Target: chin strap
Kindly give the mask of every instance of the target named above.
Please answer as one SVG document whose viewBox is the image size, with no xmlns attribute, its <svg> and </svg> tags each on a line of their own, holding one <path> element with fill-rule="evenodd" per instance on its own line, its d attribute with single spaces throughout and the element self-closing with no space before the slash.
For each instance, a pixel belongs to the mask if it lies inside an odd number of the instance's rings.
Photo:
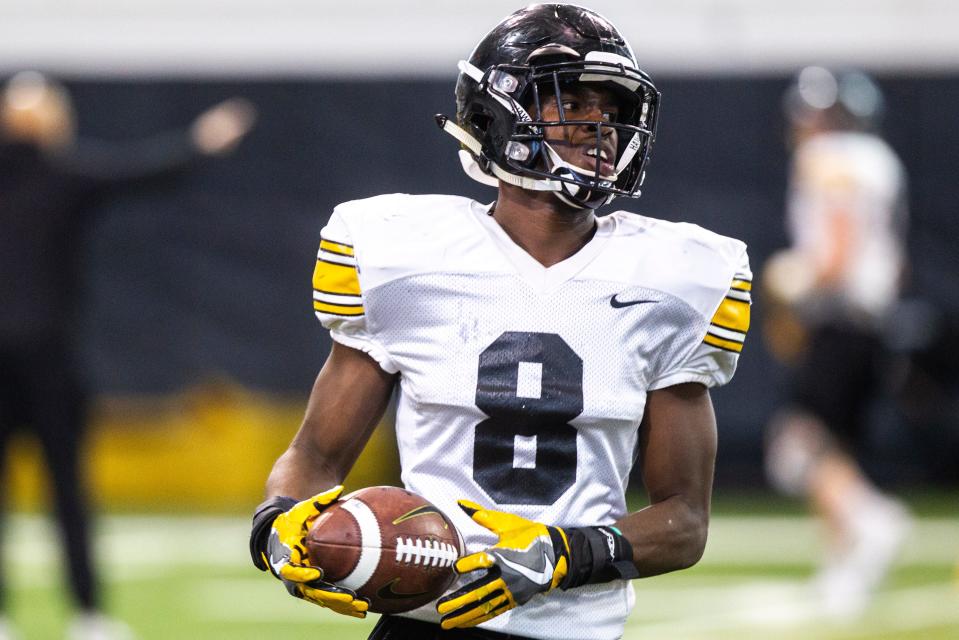
<svg viewBox="0 0 959 640">
<path fill-rule="evenodd" d="M 476 138 L 445 115 L 438 114 L 435 120 L 441 129 L 458 140 L 466 149 L 459 150 L 459 158 L 464 171 L 469 177 L 485 185 L 496 187 L 503 182 L 528 190 L 553 192 L 563 203 L 575 208 L 597 208 L 609 202 L 615 197 L 611 194 L 602 194 L 602 197 L 590 199 L 588 190 L 582 202 L 577 196 L 585 188 L 580 185 L 563 181 L 515 175 L 503 169 L 495 163 L 489 163 L 488 167 L 492 175 L 481 168 L 476 158 L 482 155 L 482 145 Z M 551 170 L 571 177 L 588 175 L 584 170 L 563 160 L 548 144 L 544 143 L 549 155 Z"/>
<path fill-rule="evenodd" d="M 584 185 L 563 181 L 558 181 L 562 187 L 553 195 L 569 206 L 580 209 L 596 209 L 612 201 L 615 196 L 604 192 L 593 193 L 592 189 Z M 548 168 L 550 173 L 576 180 L 591 180 L 593 173 L 563 160 L 559 155 L 545 140 L 543 145 L 547 151 Z M 602 179 L 615 183 L 617 177 L 602 177 Z"/>
<path fill-rule="evenodd" d="M 501 182 L 495 177 L 483 172 L 475 158 L 470 152 L 464 149 L 459 149 L 458 154 L 462 168 L 468 176 L 476 181 L 491 187 L 498 187 Z"/>
<path fill-rule="evenodd" d="M 549 143 L 544 140 L 542 144 L 546 149 L 548 153 L 549 164 L 548 168 L 550 172 L 554 173 L 560 170 L 565 170 L 583 176 L 590 176 L 590 181 L 595 174 L 595 172 L 578 166 L 563 160 L 559 154 L 555 151 Z M 612 183 L 616 181 L 618 176 L 600 176 L 600 180 L 606 180 Z M 576 193 L 577 185 L 570 185 L 572 193 Z"/>
<path fill-rule="evenodd" d="M 452 121 L 449 117 L 438 113 L 435 118 L 438 125 L 441 129 L 455 138 L 464 146 L 475 155 L 478 156 L 482 154 L 482 145 L 475 137 Z"/>
<path fill-rule="evenodd" d="M 493 175 L 484 172 L 475 158 L 482 155 L 482 145 L 474 136 L 444 115 L 436 115 L 436 122 L 441 129 L 455 138 L 469 151 L 460 149 L 459 155 L 462 166 L 467 175 L 480 183 L 495 187 L 499 185 L 500 181 L 525 189 L 535 191 L 548 191 L 557 192 L 562 189 L 561 181 L 514 175 L 501 168 L 495 163 L 489 163 L 489 169 Z"/>
<path fill-rule="evenodd" d="M 493 173 L 499 180 L 527 190 L 538 191 L 545 191 L 557 193 L 561 191 L 563 187 L 563 183 L 561 181 L 520 176 L 507 172 L 494 163 L 490 163 L 490 168 Z"/>
</svg>

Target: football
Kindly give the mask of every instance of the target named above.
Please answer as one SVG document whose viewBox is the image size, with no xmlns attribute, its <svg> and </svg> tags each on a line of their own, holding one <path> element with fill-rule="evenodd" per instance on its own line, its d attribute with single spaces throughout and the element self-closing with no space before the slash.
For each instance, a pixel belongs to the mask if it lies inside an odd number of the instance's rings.
<svg viewBox="0 0 959 640">
<path fill-rule="evenodd" d="M 324 569 L 324 580 L 352 590 L 370 600 L 370 611 L 378 613 L 398 613 L 415 609 L 443 595 L 454 579 L 453 563 L 462 553 L 461 538 L 451 522 L 441 511 L 422 497 L 397 487 L 378 486 L 361 489 L 346 496 L 323 511 L 310 528 L 305 542 L 310 563 Z"/>
</svg>

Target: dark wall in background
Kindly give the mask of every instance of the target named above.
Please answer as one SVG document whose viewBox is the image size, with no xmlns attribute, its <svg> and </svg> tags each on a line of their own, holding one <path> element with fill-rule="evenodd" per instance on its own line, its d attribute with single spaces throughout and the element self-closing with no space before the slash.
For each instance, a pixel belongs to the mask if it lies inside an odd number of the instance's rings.
<svg viewBox="0 0 959 640">
<path fill-rule="evenodd" d="M 222 374 L 259 388 L 306 393 L 328 347 L 328 338 L 311 314 L 310 277 L 321 228 L 335 203 L 385 192 L 456 193 L 492 201 L 494 192 L 465 178 L 458 164 L 455 142 L 436 128 L 431 114 L 452 112 L 452 79 L 443 81 L 136 82 L 94 81 L 72 82 L 83 135 L 113 139 L 143 136 L 186 125 L 199 110 L 231 95 L 243 95 L 255 102 L 261 114 L 257 128 L 233 157 L 200 163 L 176 179 L 114 194 L 102 203 L 83 241 L 84 301 L 79 322 L 88 375 L 97 392 L 167 392 Z M 716 79 L 657 79 L 663 94 L 662 118 L 644 195 L 639 201 L 616 201 L 619 207 L 660 218 L 690 221 L 748 242 L 755 272 L 772 251 L 786 244 L 781 217 L 786 168 L 779 101 L 787 78 L 741 77 Z M 959 77 L 894 78 L 880 78 L 888 98 L 887 134 L 910 170 L 915 289 L 959 309 L 959 217 L 954 194 L 959 156 Z M 764 352 L 758 323 L 754 325 L 735 382 L 714 394 L 722 435 L 721 478 L 755 481 L 762 425 L 777 403 L 783 374 Z M 873 457 L 879 475 L 897 479 L 922 476 L 929 467 L 927 446 L 915 433 L 892 428 Z"/>
</svg>

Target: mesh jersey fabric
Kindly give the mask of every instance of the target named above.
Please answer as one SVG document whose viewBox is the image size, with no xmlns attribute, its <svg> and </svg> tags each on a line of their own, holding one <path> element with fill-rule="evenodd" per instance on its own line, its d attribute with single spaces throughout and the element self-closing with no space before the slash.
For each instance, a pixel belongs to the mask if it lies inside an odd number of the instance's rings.
<svg viewBox="0 0 959 640">
<path fill-rule="evenodd" d="M 314 284 L 314 309 L 335 340 L 368 352 L 385 370 L 401 373 L 396 428 L 404 485 L 447 512 L 463 536 L 467 553 L 495 544 L 495 536 L 466 517 L 455 504 L 463 497 L 540 522 L 564 526 L 609 525 L 626 514 L 625 492 L 648 390 L 691 381 L 711 386 L 728 382 L 735 369 L 741 342 L 722 348 L 704 342 L 729 302 L 730 283 L 750 281 L 744 244 L 689 225 L 673 224 L 620 212 L 601 218 L 595 236 L 580 252 L 552 268 L 543 268 L 514 244 L 478 202 L 451 196 L 411 196 L 399 194 L 341 204 L 324 230 Z M 570 640 L 584 634 L 571 620 L 589 623 L 589 638 L 619 638 L 634 599 L 630 584 L 619 581 L 541 596 L 484 624 L 484 628 L 535 638 Z M 405 615 L 435 622 L 439 619 L 432 604 Z"/>
</svg>

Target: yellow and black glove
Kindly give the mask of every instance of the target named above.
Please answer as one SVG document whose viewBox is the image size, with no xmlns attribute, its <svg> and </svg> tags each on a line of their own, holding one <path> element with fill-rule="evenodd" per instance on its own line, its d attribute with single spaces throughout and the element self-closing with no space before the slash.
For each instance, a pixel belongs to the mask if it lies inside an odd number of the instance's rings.
<svg viewBox="0 0 959 640">
<path fill-rule="evenodd" d="M 324 509 L 337 500 L 343 490 L 343 486 L 338 486 L 298 503 L 293 499 L 286 497 L 271 498 L 259 506 L 254 514 L 250 545 L 251 556 L 255 566 L 264 571 L 268 570 L 283 583 L 290 594 L 341 614 L 361 618 L 365 618 L 369 602 L 359 597 L 352 591 L 322 580 L 323 572 L 321 568 L 311 565 L 305 548 L 304 539 L 312 523 Z"/>
<path fill-rule="evenodd" d="M 558 587 L 564 590 L 582 585 L 636 577 L 638 573 L 632 563 L 632 549 L 628 541 L 614 527 L 591 527 L 564 529 L 539 523 L 508 513 L 490 510 L 468 500 L 460 500 L 459 505 L 473 520 L 499 536 L 498 544 L 481 552 L 462 557 L 453 565 L 458 574 L 486 569 L 485 575 L 439 600 L 436 609 L 442 615 L 441 626 L 446 629 L 476 626 L 529 601 L 535 594 L 548 592 Z"/>
</svg>

